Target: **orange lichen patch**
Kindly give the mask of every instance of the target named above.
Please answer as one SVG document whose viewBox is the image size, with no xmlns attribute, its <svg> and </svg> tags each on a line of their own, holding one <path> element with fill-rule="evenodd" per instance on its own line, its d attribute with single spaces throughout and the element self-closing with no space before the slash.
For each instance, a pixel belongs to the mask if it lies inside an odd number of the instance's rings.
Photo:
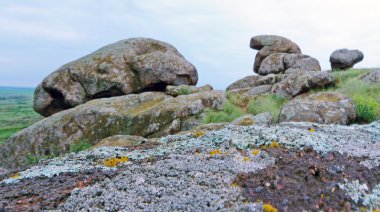
<svg viewBox="0 0 380 212">
<path fill-rule="evenodd" d="M 194 132 L 193 135 L 196 139 L 197 138 L 205 135 L 207 133 L 205 131 L 201 130 Z"/>
<path fill-rule="evenodd" d="M 250 158 L 249 157 L 245 157 L 244 156 L 243 161 L 246 162 L 250 161 Z"/>
<path fill-rule="evenodd" d="M 276 208 L 269 204 L 263 204 L 263 211 L 266 212 L 277 212 L 278 211 L 277 208 Z"/>
<path fill-rule="evenodd" d="M 308 128 L 308 131 L 313 133 L 314 131 L 315 133 L 315 129 L 313 128 Z"/>
<path fill-rule="evenodd" d="M 103 162 L 103 165 L 109 167 L 114 167 L 121 163 L 123 163 L 128 162 L 129 158 L 126 156 L 124 156 L 119 158 L 117 157 L 108 159 Z"/>
<path fill-rule="evenodd" d="M 211 150 L 210 153 L 211 156 L 215 155 L 219 155 L 223 153 L 222 152 L 220 149 L 214 149 L 216 150 Z"/>
<path fill-rule="evenodd" d="M 259 152 L 259 150 L 258 149 L 254 149 L 252 152 L 252 154 L 256 156 Z"/>
<path fill-rule="evenodd" d="M 16 173 L 9 178 L 17 179 L 15 178 L 20 178 L 21 176 L 22 175 L 18 172 Z"/>
</svg>

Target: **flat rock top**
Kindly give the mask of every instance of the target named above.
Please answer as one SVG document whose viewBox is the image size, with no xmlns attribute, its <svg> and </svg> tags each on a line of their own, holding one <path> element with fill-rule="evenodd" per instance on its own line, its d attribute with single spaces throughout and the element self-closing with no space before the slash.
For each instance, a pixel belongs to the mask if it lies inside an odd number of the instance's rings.
<svg viewBox="0 0 380 212">
<path fill-rule="evenodd" d="M 192 132 L 164 137 L 158 141 L 162 144 L 148 149 L 132 149 L 113 147 L 102 147 L 49 160 L 22 172 L 9 174 L 0 184 L 0 205 L 5 208 L 19 210 L 30 208 L 37 210 L 46 209 L 81 210 L 95 209 L 108 211 L 121 210 L 156 210 L 160 211 L 175 210 L 218 210 L 239 211 L 243 210 L 260 211 L 264 208 L 275 207 L 281 210 L 297 211 L 302 209 L 339 210 L 380 207 L 380 173 L 379 169 L 380 155 L 380 122 L 375 122 L 368 125 L 339 126 L 304 123 L 286 123 L 276 126 L 242 126 L 228 125 L 222 129 L 206 132 Z M 120 162 L 115 166 L 110 166 L 109 160 Z M 49 199 L 45 200 L 47 190 L 50 190 Z M 56 179 L 63 183 L 55 185 Z"/>
</svg>

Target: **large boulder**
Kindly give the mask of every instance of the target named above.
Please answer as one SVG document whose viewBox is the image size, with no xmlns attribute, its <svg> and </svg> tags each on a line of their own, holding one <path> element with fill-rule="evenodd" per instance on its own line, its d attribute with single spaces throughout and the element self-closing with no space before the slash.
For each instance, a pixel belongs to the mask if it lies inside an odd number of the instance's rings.
<svg viewBox="0 0 380 212">
<path fill-rule="evenodd" d="M 196 68 L 181 55 L 176 48 L 167 43 L 147 38 L 133 38 L 120 41 L 106 46 L 86 56 L 62 66 L 45 78 L 35 91 L 34 108 L 37 112 L 45 116 L 49 116 L 60 111 L 77 106 L 93 99 L 116 96 L 147 91 L 164 91 L 167 85 L 196 85 L 198 78 Z"/>
<path fill-rule="evenodd" d="M 207 108 L 220 109 L 224 99 L 224 92 L 218 91 L 208 91 L 188 95 L 184 95 L 174 98 L 163 93 L 155 92 L 147 92 L 140 94 L 133 94 L 117 97 L 97 99 L 53 115 L 40 121 L 16 134 L 0 146 L 0 164 L 4 167 L 15 167 L 24 165 L 28 162 L 28 158 L 36 159 L 58 155 L 64 152 L 68 152 L 71 144 L 78 143 L 86 141 L 94 145 L 104 138 L 119 134 L 128 135 L 136 135 L 146 137 L 158 137 L 174 133 L 181 131 L 182 121 L 186 121 L 187 118 L 201 114 Z"/>
<path fill-rule="evenodd" d="M 200 92 L 205 91 L 209 91 L 213 90 L 213 87 L 211 85 L 207 84 L 205 85 L 200 87 L 185 85 L 176 86 L 168 85 L 166 88 L 166 94 L 170 95 L 175 97 L 181 95 L 186 95 Z"/>
<path fill-rule="evenodd" d="M 297 98 L 287 103 L 281 110 L 279 117 L 279 122 L 311 122 L 327 124 L 336 124 L 347 125 L 356 119 L 355 108 L 352 100 L 342 94 L 334 92 L 322 92 L 303 98 Z"/>
<path fill-rule="evenodd" d="M 259 51 L 256 56 L 254 66 L 254 72 L 258 73 L 261 64 L 264 59 L 268 56 L 274 53 L 301 53 L 299 46 L 290 40 L 286 38 L 280 36 L 272 35 L 260 35 L 258 36 L 252 37 L 250 43 L 250 47 L 253 49 L 259 50 Z"/>
<path fill-rule="evenodd" d="M 345 70 L 351 68 L 357 63 L 363 60 L 364 56 L 364 55 L 361 51 L 357 50 L 342 49 L 338 49 L 331 54 L 330 59 L 331 66 L 332 70 Z"/>
</svg>

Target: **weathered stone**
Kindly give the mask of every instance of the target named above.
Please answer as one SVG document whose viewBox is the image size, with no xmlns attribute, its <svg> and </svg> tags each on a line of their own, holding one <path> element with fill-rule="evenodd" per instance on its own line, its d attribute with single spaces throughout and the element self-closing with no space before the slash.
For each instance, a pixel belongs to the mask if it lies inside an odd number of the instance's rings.
<svg viewBox="0 0 380 212">
<path fill-rule="evenodd" d="M 249 75 L 251 76 L 247 76 L 241 79 L 236 81 L 230 85 L 228 86 L 226 90 L 229 91 L 237 89 L 248 88 L 253 87 L 257 85 L 257 80 L 261 78 L 260 76 L 256 75 Z"/>
<path fill-rule="evenodd" d="M 330 61 L 332 70 L 345 70 L 351 68 L 357 63 L 363 60 L 364 56 L 364 55 L 361 51 L 357 50 L 341 49 L 340 49 L 333 52 L 330 57 Z"/>
<path fill-rule="evenodd" d="M 312 71 L 321 71 L 321 68 L 319 62 L 314 58 L 306 55 L 300 54 L 286 54 L 284 57 L 284 65 L 286 70 L 285 73 L 287 74 L 299 71 L 305 71 L 303 72 Z"/>
<path fill-rule="evenodd" d="M 263 60 L 257 73 L 260 75 L 275 74 L 283 73 L 285 71 L 284 60 L 285 53 L 275 53 L 268 56 Z"/>
<path fill-rule="evenodd" d="M 155 140 L 157 139 L 147 139 L 141 136 L 125 135 L 116 135 L 104 139 L 92 147 L 92 149 L 100 147 L 113 147 L 132 148 L 136 148 L 143 149 L 153 147 L 160 144 Z"/>
<path fill-rule="evenodd" d="M 143 38 L 131 38 L 133 39 L 122 40 L 113 44 L 108 45 L 86 56 L 62 66 L 57 70 L 46 77 L 36 91 L 34 109 L 43 115 L 48 116 L 55 113 L 84 103 L 92 99 L 116 96 L 147 91 L 164 91 L 166 85 L 183 85 L 181 84 L 196 85 L 198 78 L 196 68 L 183 57 L 174 47 L 167 43 L 151 39 Z"/>
<path fill-rule="evenodd" d="M 204 91 L 209 91 L 213 90 L 213 87 L 211 85 L 207 84 L 206 85 L 199 87 L 186 85 L 174 86 L 168 85 L 166 88 L 166 94 L 170 95 L 175 97 L 179 95 L 184 95 L 201 92 Z"/>
<path fill-rule="evenodd" d="M 252 88 L 245 92 L 246 95 L 251 96 L 262 95 L 260 94 L 270 93 L 272 88 L 272 85 L 259 85 L 261 86 L 257 86 Z"/>
<path fill-rule="evenodd" d="M 243 116 L 236 119 L 232 122 L 233 124 L 238 125 L 249 126 L 254 124 L 265 125 L 273 124 L 274 123 L 274 119 L 273 115 L 269 112 L 265 112 L 255 115 L 255 116 L 250 114 L 246 115 Z"/>
<path fill-rule="evenodd" d="M 359 79 L 366 83 L 372 84 L 375 83 L 380 83 L 380 69 L 376 69 L 378 70 L 374 70 L 370 72 L 359 76 Z"/>
<path fill-rule="evenodd" d="M 291 74 L 287 75 L 287 77 L 283 80 L 272 87 L 272 92 L 282 96 L 291 98 L 298 95 L 308 91 L 313 88 L 322 88 L 331 84 L 335 82 L 334 78 L 331 72 L 304 72 L 295 72 Z"/>
<path fill-rule="evenodd" d="M 0 146 L 0 163 L 4 167 L 15 167 L 25 165 L 28 157 L 39 158 L 47 156 L 56 155 L 69 151 L 71 144 L 86 140 L 92 144 L 96 144 L 103 139 L 115 135 L 137 135 L 145 137 L 161 136 L 167 134 L 178 132 L 180 129 L 181 120 L 194 115 L 200 114 L 207 108 L 220 109 L 225 99 L 224 92 L 218 91 L 208 91 L 187 95 L 179 96 L 175 98 L 162 93 L 152 92 L 148 92 L 117 97 L 93 100 L 68 110 L 63 111 L 40 121 L 16 134 Z"/>
<path fill-rule="evenodd" d="M 351 99 L 339 93 L 333 92 L 322 92 L 303 98 L 295 99 L 287 103 L 281 110 L 279 117 L 279 122 L 311 122 L 329 124 L 336 124 L 347 125 L 356 119 L 355 107 Z"/>
<path fill-rule="evenodd" d="M 254 73 L 258 73 L 261 64 L 264 59 L 268 56 L 273 53 L 301 53 L 301 51 L 297 44 L 286 38 L 280 36 L 270 35 L 259 35 L 261 36 L 256 36 L 251 38 L 250 45 L 250 47 L 259 51 L 256 56 L 254 66 Z"/>
</svg>

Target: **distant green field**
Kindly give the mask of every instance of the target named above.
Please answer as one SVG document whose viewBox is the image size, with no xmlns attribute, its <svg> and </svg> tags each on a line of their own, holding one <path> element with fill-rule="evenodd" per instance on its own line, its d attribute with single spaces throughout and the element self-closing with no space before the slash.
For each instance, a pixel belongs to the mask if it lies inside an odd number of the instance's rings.
<svg viewBox="0 0 380 212">
<path fill-rule="evenodd" d="M 34 88 L 10 88 L 0 87 L 0 143 L 3 143 L 5 140 L 18 131 L 31 125 L 41 119 L 43 118 L 33 110 L 33 98 Z"/>
</svg>

